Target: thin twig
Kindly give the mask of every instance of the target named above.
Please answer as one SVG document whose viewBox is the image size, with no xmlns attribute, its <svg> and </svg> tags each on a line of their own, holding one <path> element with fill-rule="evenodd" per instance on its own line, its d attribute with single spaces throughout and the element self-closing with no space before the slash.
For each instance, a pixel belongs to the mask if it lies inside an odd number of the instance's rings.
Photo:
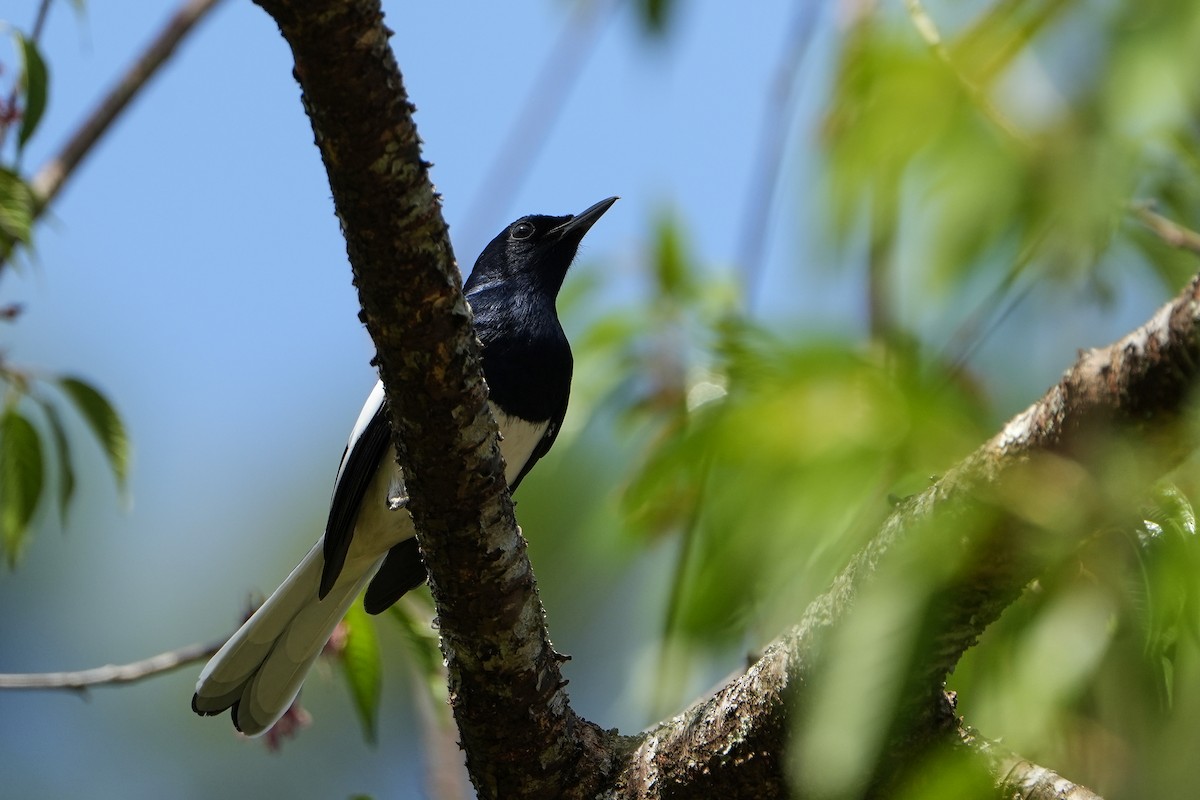
<svg viewBox="0 0 1200 800">
<path fill-rule="evenodd" d="M 1087 787 L 1074 783 L 1048 768 L 1040 766 L 1012 752 L 1001 744 L 982 737 L 973 729 L 960 723 L 957 730 L 958 737 L 963 745 L 982 759 L 992 776 L 997 788 L 1003 797 L 1018 797 L 1024 800 L 1103 800 L 1100 796 Z"/>
<path fill-rule="evenodd" d="M 964 370 L 967 362 L 974 353 L 1029 296 L 1037 285 L 1035 277 L 1009 299 L 1008 303 L 997 312 L 997 308 L 1005 296 L 1013 292 L 1019 278 L 1026 273 L 1048 232 L 1044 226 L 1022 250 L 997 284 L 962 321 L 950 337 L 942 351 L 940 362 L 949 366 L 949 376 L 957 376 Z"/>
<path fill-rule="evenodd" d="M 1025 21 L 1017 24 L 1013 35 L 996 47 L 988 60 L 974 72 L 976 80 L 987 83 L 1008 66 L 1017 55 L 1021 53 L 1030 40 L 1061 12 L 1070 6 L 1071 0 L 1044 0 L 1035 6 L 1034 10 Z M 999 0 L 996 4 L 984 12 L 970 30 L 958 37 L 958 41 L 953 46 L 956 53 L 967 53 L 978 47 L 978 40 L 986 36 L 997 15 L 1014 15 L 1025 0 Z"/>
<path fill-rule="evenodd" d="M 210 658 L 226 642 L 222 639 L 214 642 L 193 644 L 124 665 L 110 665 L 74 672 L 28 673 L 0 674 L 0 690 L 65 690 L 82 692 L 92 686 L 131 683 Z"/>
<path fill-rule="evenodd" d="M 181 41 L 220 0 L 186 0 L 142 54 L 138 57 L 118 83 L 83 122 L 55 157 L 43 165 L 31 182 L 34 197 L 33 218 L 38 219 L 60 191 L 68 178 L 137 94 L 173 53 Z M 17 242 L 11 240 L 0 244 L 0 269 L 8 261 Z"/>
<path fill-rule="evenodd" d="M 137 58 L 117 84 L 97 106 L 69 140 L 56 157 L 42 167 L 31 182 L 38 204 L 38 213 L 54 199 L 72 172 L 90 151 L 130 102 L 173 53 L 181 41 L 220 0 L 186 0 L 143 53 Z"/>
<path fill-rule="evenodd" d="M 1142 201 L 1131 204 L 1131 209 L 1138 220 L 1167 244 L 1178 249 L 1187 250 L 1200 255 L 1200 234 L 1165 217 L 1154 211 L 1152 202 Z"/>
<path fill-rule="evenodd" d="M 1011 141 L 1026 146 L 1028 141 L 1024 133 L 1012 123 L 998 110 L 984 91 L 957 67 L 944 43 L 937 25 L 925 9 L 921 0 L 904 0 L 917 32 L 937 59 L 949 69 L 973 103 L 985 117 Z"/>
<path fill-rule="evenodd" d="M 47 18 L 51 0 L 42 0 L 36 14 L 35 20 L 31 30 L 31 39 L 35 42 L 39 40 Z"/>
</svg>

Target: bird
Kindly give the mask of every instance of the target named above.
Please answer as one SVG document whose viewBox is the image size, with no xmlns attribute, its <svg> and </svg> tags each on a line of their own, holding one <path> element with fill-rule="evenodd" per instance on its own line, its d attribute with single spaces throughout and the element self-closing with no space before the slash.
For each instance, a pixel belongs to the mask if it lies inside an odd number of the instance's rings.
<svg viewBox="0 0 1200 800">
<path fill-rule="evenodd" d="M 248 737 L 268 731 L 292 705 L 308 673 L 336 627 L 363 589 L 365 611 L 377 615 L 427 578 L 417 545 L 402 472 L 396 464 L 382 382 L 376 383 L 353 428 L 338 468 L 324 533 L 285 580 L 216 653 L 200 673 L 192 701 L 192 711 L 207 717 L 230 710 L 234 727 Z M 585 234 L 619 198 L 609 197 L 572 216 L 529 215 L 518 218 L 493 238 L 481 253 L 462 289 L 474 315 L 474 331 L 482 346 L 482 368 L 489 392 L 490 409 L 498 424 L 507 485 L 514 492 L 533 466 L 554 445 L 567 409 L 574 358 L 557 314 L 556 298 Z"/>
</svg>

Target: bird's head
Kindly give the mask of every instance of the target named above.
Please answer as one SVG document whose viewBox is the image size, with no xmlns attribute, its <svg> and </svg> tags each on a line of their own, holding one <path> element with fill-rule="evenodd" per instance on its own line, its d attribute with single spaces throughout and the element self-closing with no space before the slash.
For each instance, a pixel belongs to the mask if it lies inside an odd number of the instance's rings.
<svg viewBox="0 0 1200 800">
<path fill-rule="evenodd" d="M 576 254 L 579 244 L 589 229 L 616 201 L 618 197 L 610 197 L 593 205 L 578 215 L 555 216 L 537 215 L 523 216 L 509 225 L 488 244 L 480 255 L 464 288 L 468 293 L 499 284 L 528 283 L 555 297 Z"/>
</svg>

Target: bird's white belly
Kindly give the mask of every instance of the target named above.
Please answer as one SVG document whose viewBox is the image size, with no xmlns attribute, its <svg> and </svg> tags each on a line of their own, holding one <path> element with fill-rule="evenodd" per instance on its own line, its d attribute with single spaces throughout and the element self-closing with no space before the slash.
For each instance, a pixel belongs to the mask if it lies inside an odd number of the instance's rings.
<svg viewBox="0 0 1200 800">
<path fill-rule="evenodd" d="M 404 507 L 407 502 L 407 494 L 400 468 L 396 465 L 394 447 L 389 445 L 365 493 L 355 523 L 354 533 L 347 555 L 347 561 L 378 559 L 393 546 L 415 534 L 411 516 Z"/>
<path fill-rule="evenodd" d="M 360 509 L 347 559 L 377 558 L 393 546 L 414 534 L 411 517 L 404 507 L 408 499 L 401 470 L 396 466 L 394 448 L 389 446 L 364 496 L 364 503 Z M 493 404 L 492 409 L 501 430 L 500 448 L 506 464 L 505 477 L 509 484 L 514 482 L 542 438 L 548 426 L 548 422 L 532 423 L 506 415 Z"/>
<path fill-rule="evenodd" d="M 491 409 L 498 422 L 502 437 L 500 443 L 500 448 L 506 464 L 505 476 L 509 486 L 516 480 L 547 429 L 549 422 L 531 423 L 516 417 L 507 416 L 493 404 Z"/>
</svg>

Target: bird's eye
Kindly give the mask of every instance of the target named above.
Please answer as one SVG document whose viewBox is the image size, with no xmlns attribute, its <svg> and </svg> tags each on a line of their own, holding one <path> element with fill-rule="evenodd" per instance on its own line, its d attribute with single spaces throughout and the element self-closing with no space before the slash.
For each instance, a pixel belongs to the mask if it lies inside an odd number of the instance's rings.
<svg viewBox="0 0 1200 800">
<path fill-rule="evenodd" d="M 533 234 L 535 230 L 533 224 L 527 221 L 521 221 L 514 225 L 510 234 L 511 238 L 515 240 L 522 240 L 530 238 Z"/>
</svg>

